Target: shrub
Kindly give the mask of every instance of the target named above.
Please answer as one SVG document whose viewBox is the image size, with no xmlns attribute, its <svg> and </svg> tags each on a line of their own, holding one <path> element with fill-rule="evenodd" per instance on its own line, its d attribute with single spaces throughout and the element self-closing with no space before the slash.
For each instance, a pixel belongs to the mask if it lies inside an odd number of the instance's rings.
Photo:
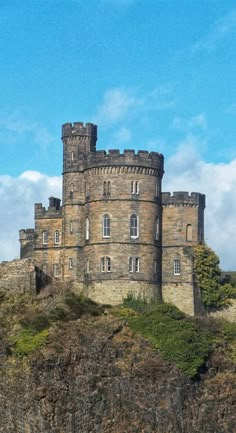
<svg viewBox="0 0 236 433">
<path fill-rule="evenodd" d="M 48 336 L 48 331 L 49 330 L 45 329 L 37 333 L 32 333 L 32 330 L 28 329 L 22 329 L 18 335 L 14 338 L 12 340 L 13 346 L 12 353 L 21 358 L 28 355 L 39 348 L 41 346 L 46 343 Z"/>
<path fill-rule="evenodd" d="M 208 354 L 211 340 L 209 334 L 206 330 L 200 328 L 192 319 L 188 318 L 174 306 L 166 304 L 156 304 L 137 315 L 128 317 L 128 323 L 131 329 L 149 339 L 153 346 L 162 353 L 166 359 L 172 361 L 191 378 L 194 378 L 204 364 Z"/>
</svg>

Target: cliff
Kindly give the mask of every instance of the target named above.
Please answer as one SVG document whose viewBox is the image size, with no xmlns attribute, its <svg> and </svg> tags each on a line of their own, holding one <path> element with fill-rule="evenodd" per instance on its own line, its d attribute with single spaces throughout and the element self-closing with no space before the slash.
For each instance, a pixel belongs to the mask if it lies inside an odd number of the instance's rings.
<svg viewBox="0 0 236 433">
<path fill-rule="evenodd" d="M 132 332 L 124 319 L 116 318 L 109 310 L 98 317 L 89 315 L 67 322 L 59 322 L 50 327 L 47 343 L 26 357 L 15 357 L 4 341 L 4 331 L 1 337 L 2 344 L 0 348 L 0 401 L 1 433 L 155 433 L 235 433 L 236 417 L 236 372 L 235 363 L 226 356 L 220 346 L 209 359 L 206 372 L 194 381 L 189 379 L 170 362 L 165 360 L 158 352 L 154 351 L 146 339 Z"/>
</svg>

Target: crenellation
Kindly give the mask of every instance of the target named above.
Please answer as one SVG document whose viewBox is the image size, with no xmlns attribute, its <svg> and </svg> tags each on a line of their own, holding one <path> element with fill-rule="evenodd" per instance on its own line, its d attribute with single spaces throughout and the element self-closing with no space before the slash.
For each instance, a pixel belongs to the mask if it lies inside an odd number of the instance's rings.
<svg viewBox="0 0 236 433">
<path fill-rule="evenodd" d="M 97 127 L 91 123 L 75 122 L 62 125 L 63 157 L 63 198 L 50 197 L 48 208 L 43 207 L 41 203 L 35 203 L 35 229 L 20 230 L 21 257 L 32 255 L 40 272 L 54 280 L 82 291 L 99 302 L 116 304 L 131 292 L 146 297 L 149 301 L 153 298 L 173 303 L 188 314 L 194 314 L 195 308 L 196 291 L 193 284 L 193 264 L 191 252 L 193 246 L 204 240 L 204 219 L 205 195 L 201 193 L 180 191 L 162 193 L 162 179 L 164 172 L 164 158 L 161 153 L 144 150 L 125 149 L 123 153 L 116 149 L 96 151 Z M 180 271 L 174 274 L 174 265 L 175 261 L 180 262 L 176 269 Z"/>
</svg>

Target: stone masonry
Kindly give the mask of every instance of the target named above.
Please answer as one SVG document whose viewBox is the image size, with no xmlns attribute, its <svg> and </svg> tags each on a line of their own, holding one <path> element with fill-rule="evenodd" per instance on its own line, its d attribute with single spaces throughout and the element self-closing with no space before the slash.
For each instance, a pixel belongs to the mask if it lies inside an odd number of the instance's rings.
<svg viewBox="0 0 236 433">
<path fill-rule="evenodd" d="M 59 199 L 50 196 L 48 210 L 39 203 L 35 204 L 35 229 L 20 230 L 21 258 L 32 257 L 42 274 L 71 286 L 73 290 L 85 293 L 98 302 L 117 304 L 129 293 L 149 299 L 153 298 L 174 303 L 185 312 L 192 315 L 198 312 L 198 307 L 201 303 L 200 295 L 194 283 L 193 268 L 192 247 L 204 239 L 204 218 L 205 196 L 198 193 L 189 194 L 185 192 L 162 193 L 162 179 L 164 171 L 164 159 L 162 154 L 154 152 L 126 150 L 122 154 L 118 150 L 96 151 L 97 126 L 90 123 L 75 122 L 63 125 L 62 130 L 63 152 L 63 190 L 62 205 Z"/>
</svg>

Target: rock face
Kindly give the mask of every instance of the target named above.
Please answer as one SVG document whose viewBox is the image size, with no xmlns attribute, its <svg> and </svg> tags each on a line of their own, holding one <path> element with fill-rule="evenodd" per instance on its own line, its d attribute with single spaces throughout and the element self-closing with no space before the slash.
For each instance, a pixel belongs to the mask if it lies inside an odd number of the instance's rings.
<svg viewBox="0 0 236 433">
<path fill-rule="evenodd" d="M 1 433 L 159 433 L 234 433 L 236 424 L 236 374 L 233 366 L 218 355 L 212 361 L 208 371 L 198 383 L 191 382 L 171 364 L 163 360 L 161 356 L 153 351 L 145 340 L 133 334 L 128 328 L 112 317 L 104 316 L 99 318 L 83 319 L 65 324 L 59 328 L 55 328 L 51 333 L 49 344 L 40 352 L 24 360 L 17 360 L 12 357 L 1 357 L 0 401 Z"/>
</svg>

